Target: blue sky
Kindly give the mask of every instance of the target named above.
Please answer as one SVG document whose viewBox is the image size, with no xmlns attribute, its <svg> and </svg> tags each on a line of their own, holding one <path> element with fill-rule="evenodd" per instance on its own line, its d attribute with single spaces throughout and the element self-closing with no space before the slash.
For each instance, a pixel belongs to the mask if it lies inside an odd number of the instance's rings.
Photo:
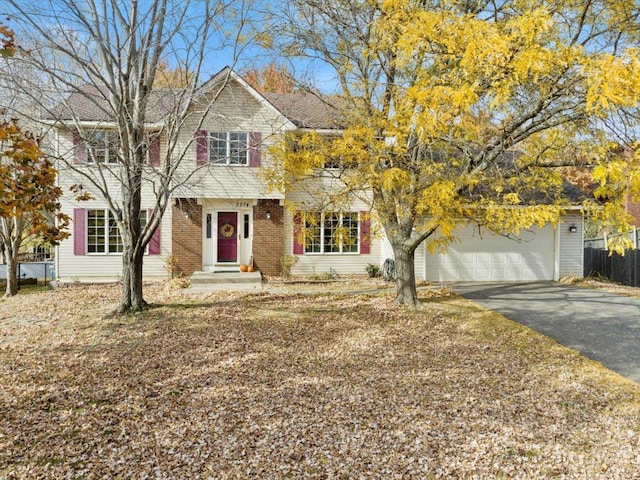
<svg viewBox="0 0 640 480">
<path fill-rule="evenodd" d="M 298 77 L 312 83 L 317 88 L 326 93 L 334 93 L 337 84 L 332 71 L 327 65 L 317 61 L 309 61 L 301 59 L 283 59 L 275 52 L 265 50 L 251 44 L 244 49 L 238 58 L 238 62 L 234 65 L 234 45 L 225 45 L 234 41 L 236 28 L 232 19 L 225 19 L 221 25 L 221 30 L 212 37 L 209 44 L 207 58 L 202 70 L 201 80 L 204 81 L 227 65 L 233 66 L 237 71 L 241 72 L 249 68 L 260 68 L 274 62 L 279 65 L 284 65 Z M 49 25 L 54 29 L 80 31 L 81 27 L 74 20 L 65 4 L 72 3 L 79 6 L 87 5 L 87 0 L 16 0 L 18 7 L 32 13 L 32 18 L 37 17 L 38 25 Z M 10 3 L 14 0 L 5 0 L 0 7 L 0 15 L 9 19 L 5 22 L 15 30 L 20 42 L 20 19 L 23 18 Z M 176 52 L 167 51 L 163 59 L 172 67 L 179 63 L 178 57 L 186 54 L 191 39 L 195 35 L 190 33 L 176 41 Z M 244 12 L 254 25 L 261 26 L 258 10 L 262 9 L 277 8 L 271 0 L 255 0 L 247 2 L 250 10 Z M 199 2 L 193 2 L 193 11 L 199 7 Z M 129 1 L 123 0 L 123 4 L 128 5 Z M 152 0 L 141 0 L 142 4 Z M 174 0 L 181 5 L 180 0 Z"/>
</svg>

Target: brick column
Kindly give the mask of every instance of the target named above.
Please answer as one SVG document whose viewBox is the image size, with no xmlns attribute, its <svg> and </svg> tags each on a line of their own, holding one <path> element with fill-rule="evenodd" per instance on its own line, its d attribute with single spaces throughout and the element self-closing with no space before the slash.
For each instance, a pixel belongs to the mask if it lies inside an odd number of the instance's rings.
<svg viewBox="0 0 640 480">
<path fill-rule="evenodd" d="M 270 275 L 281 275 L 281 270 L 280 259 L 284 254 L 284 229 L 283 225 L 284 217 L 284 207 L 280 206 L 278 200 L 259 200 L 253 211 L 253 250 L 254 264 L 263 274 Z M 266 219 L 268 211 L 270 214 L 270 219 Z"/>
<path fill-rule="evenodd" d="M 179 270 L 184 276 L 189 276 L 195 271 L 200 271 L 202 268 L 202 206 L 197 204 L 196 199 L 190 199 L 178 198 L 173 206 L 172 219 L 172 251 L 176 259 Z"/>
</svg>

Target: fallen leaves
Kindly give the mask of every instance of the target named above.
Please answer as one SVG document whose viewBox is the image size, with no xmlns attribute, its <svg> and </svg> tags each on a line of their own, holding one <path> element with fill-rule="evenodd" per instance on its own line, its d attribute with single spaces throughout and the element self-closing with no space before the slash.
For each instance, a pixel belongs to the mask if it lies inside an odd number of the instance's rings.
<svg viewBox="0 0 640 480">
<path fill-rule="evenodd" d="M 640 470 L 640 388 L 535 333 L 478 308 L 446 292 L 425 294 L 426 309 L 416 312 L 396 308 L 391 296 L 260 294 L 223 293 L 193 298 L 159 284 L 147 286 L 147 300 L 160 306 L 142 314 L 111 318 L 104 315 L 117 303 L 118 287 L 78 287 L 21 295 L 0 303 L 0 478 L 386 478 L 637 478 Z"/>
</svg>

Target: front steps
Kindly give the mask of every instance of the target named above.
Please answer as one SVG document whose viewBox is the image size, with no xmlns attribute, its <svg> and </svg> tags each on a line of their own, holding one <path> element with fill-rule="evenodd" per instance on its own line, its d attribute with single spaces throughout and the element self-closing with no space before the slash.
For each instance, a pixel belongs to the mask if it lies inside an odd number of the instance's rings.
<svg viewBox="0 0 640 480">
<path fill-rule="evenodd" d="M 199 271 L 193 273 L 190 278 L 190 287 L 184 291 L 188 293 L 205 293 L 221 291 L 260 291 L 262 288 L 262 280 L 260 271 L 252 272 L 207 272 Z"/>
</svg>

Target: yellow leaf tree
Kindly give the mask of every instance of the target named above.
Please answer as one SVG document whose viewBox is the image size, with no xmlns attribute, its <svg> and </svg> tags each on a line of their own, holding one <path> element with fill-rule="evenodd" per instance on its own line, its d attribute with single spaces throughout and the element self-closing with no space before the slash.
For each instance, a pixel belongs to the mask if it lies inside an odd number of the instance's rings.
<svg viewBox="0 0 640 480">
<path fill-rule="evenodd" d="M 300 132 L 294 142 L 289 138 L 275 149 L 276 164 L 267 173 L 273 187 L 289 191 L 304 190 L 321 204 L 344 204 L 346 198 L 361 195 L 368 200 L 394 251 L 397 273 L 397 302 L 417 306 L 414 267 L 415 249 L 425 241 L 431 250 L 445 247 L 456 238 L 455 226 L 464 220 L 476 222 L 502 234 L 516 233 L 531 226 L 557 221 L 567 201 L 558 168 L 586 155 L 591 162 L 607 161 L 609 141 L 601 125 L 617 109 L 636 105 L 640 89 L 640 74 L 637 51 L 638 5 L 623 0 L 582 2 L 526 0 L 495 2 L 400 0 L 295 0 L 280 20 L 281 50 L 318 59 L 333 68 L 340 87 L 343 133 L 336 139 Z M 318 177 L 334 176 L 330 193 Z M 321 170 L 328 157 L 342 169 Z"/>
</svg>

